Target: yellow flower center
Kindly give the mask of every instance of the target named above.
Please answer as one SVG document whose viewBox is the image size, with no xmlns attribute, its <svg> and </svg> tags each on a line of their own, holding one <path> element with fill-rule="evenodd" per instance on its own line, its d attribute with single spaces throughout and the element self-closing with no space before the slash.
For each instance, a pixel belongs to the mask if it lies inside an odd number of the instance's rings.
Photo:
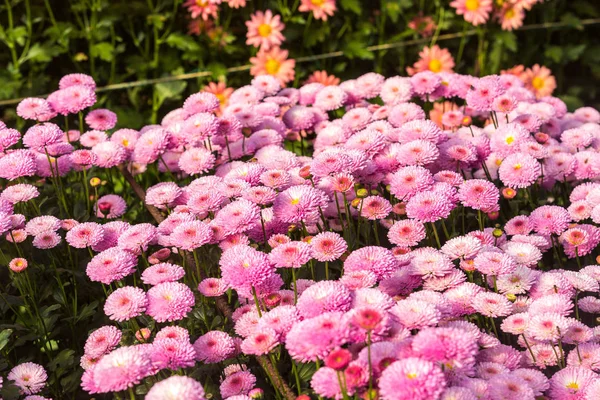
<svg viewBox="0 0 600 400">
<path fill-rule="evenodd" d="M 311 3 L 316 6 L 322 6 L 325 2 L 325 0 L 311 0 Z"/>
<path fill-rule="evenodd" d="M 226 100 L 224 95 L 220 93 L 219 94 L 215 94 L 215 95 L 218 99 L 220 103 L 220 104 L 224 104 Z"/>
<path fill-rule="evenodd" d="M 272 58 L 270 58 L 265 64 L 265 69 L 267 73 L 271 75 L 275 75 L 279 70 L 280 66 L 280 62 Z"/>
<path fill-rule="evenodd" d="M 501 159 L 497 159 L 495 162 L 497 166 L 500 166 L 502 162 L 502 161 Z"/>
<path fill-rule="evenodd" d="M 15 262 L 15 266 L 20 267 L 22 267 L 24 265 L 23 261 L 19 260 Z"/>
<path fill-rule="evenodd" d="M 441 71 L 442 69 L 442 64 L 440 60 L 434 59 L 428 63 L 429 70 L 436 73 Z"/>
<path fill-rule="evenodd" d="M 544 87 L 544 83 L 545 83 L 543 79 L 539 77 L 535 77 L 532 81 L 532 85 L 534 88 L 539 90 L 540 89 Z"/>
<path fill-rule="evenodd" d="M 513 143 L 515 139 L 513 136 L 510 136 L 506 138 L 506 143 L 509 145 Z"/>
<path fill-rule="evenodd" d="M 406 374 L 406 377 L 409 379 L 415 379 L 417 378 L 417 374 L 413 372 Z"/>
<path fill-rule="evenodd" d="M 479 0 L 466 0 L 465 5 L 466 9 L 469 11 L 474 11 L 478 9 L 479 7 Z"/>
<path fill-rule="evenodd" d="M 504 15 L 505 19 L 510 19 L 514 18 L 515 14 L 515 12 L 512 8 L 508 10 L 507 10 Z"/>
<path fill-rule="evenodd" d="M 579 388 L 579 386 L 577 382 L 572 382 L 568 384 L 567 383 L 566 388 L 576 390 L 580 389 Z"/>
<path fill-rule="evenodd" d="M 291 202 L 292 205 L 296 205 L 298 204 L 300 199 L 292 199 Z"/>
<path fill-rule="evenodd" d="M 201 7 L 205 7 L 208 3 L 208 0 L 196 0 L 196 5 Z"/>
<path fill-rule="evenodd" d="M 515 164 L 513 168 L 516 170 L 517 170 L 521 169 L 522 165 L 520 163 L 516 163 L 518 164 Z"/>
<path fill-rule="evenodd" d="M 123 139 L 122 142 L 123 146 L 127 147 L 129 145 L 129 141 L 127 139 Z"/>
<path fill-rule="evenodd" d="M 263 23 L 258 27 L 258 31 L 259 35 L 263 37 L 267 37 L 271 34 L 272 30 L 271 26 L 269 24 Z"/>
</svg>

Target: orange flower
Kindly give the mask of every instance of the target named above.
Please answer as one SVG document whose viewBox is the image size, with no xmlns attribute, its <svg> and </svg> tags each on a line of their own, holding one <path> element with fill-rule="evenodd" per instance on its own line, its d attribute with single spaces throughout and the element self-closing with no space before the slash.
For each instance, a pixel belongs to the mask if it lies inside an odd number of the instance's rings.
<svg viewBox="0 0 600 400">
<path fill-rule="evenodd" d="M 525 87 L 534 92 L 537 98 L 539 98 L 551 95 L 556 87 L 556 80 L 551 74 L 551 70 L 543 66 L 537 64 L 530 68 L 526 69 L 520 77 L 521 80 L 525 83 Z"/>
<path fill-rule="evenodd" d="M 228 103 L 229 98 L 234 90 L 233 88 L 228 88 L 223 80 L 218 82 L 219 83 L 211 82 L 202 89 L 202 91 L 214 94 L 219 100 L 221 111 Z"/>
<path fill-rule="evenodd" d="M 513 75 L 519 77 L 522 75 L 525 69 L 526 68 L 522 65 L 517 65 L 509 69 L 501 71 L 501 75 Z"/>
<path fill-rule="evenodd" d="M 453 58 L 447 49 L 441 49 L 437 44 L 432 47 L 424 47 L 423 49 L 419 54 L 420 58 L 412 67 L 407 67 L 407 71 L 410 76 L 420 72 L 428 70 L 435 73 L 444 72 L 452 72 L 453 68 L 455 65 Z"/>
<path fill-rule="evenodd" d="M 337 85 L 340 83 L 340 79 L 332 75 L 328 75 L 326 71 L 316 71 L 306 80 L 305 84 L 312 83 L 320 83 L 324 85 L 324 86 Z"/>
<path fill-rule="evenodd" d="M 256 76 L 268 74 L 277 78 L 283 86 L 294 79 L 295 73 L 294 69 L 296 60 L 288 59 L 288 51 L 275 47 L 274 47 L 268 50 L 261 49 L 255 57 L 249 58 L 252 65 L 250 72 L 251 76 Z"/>
<path fill-rule="evenodd" d="M 499 11 L 498 18 L 501 24 L 502 29 L 505 30 L 512 31 L 513 29 L 517 29 L 523 25 L 523 22 L 525 15 L 523 8 L 515 4 L 511 4 L 507 2 L 503 6 L 501 10 Z"/>
</svg>

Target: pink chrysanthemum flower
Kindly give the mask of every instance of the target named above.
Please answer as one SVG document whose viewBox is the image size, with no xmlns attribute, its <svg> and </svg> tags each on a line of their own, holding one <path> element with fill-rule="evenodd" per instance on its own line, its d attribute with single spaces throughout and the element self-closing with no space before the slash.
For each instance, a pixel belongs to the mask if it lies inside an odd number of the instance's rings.
<svg viewBox="0 0 600 400">
<path fill-rule="evenodd" d="M 86 272 L 90 280 L 100 282 L 108 285 L 114 281 L 119 280 L 128 275 L 134 272 L 137 265 L 137 257 L 129 252 L 116 248 L 111 248 L 96 255 L 87 265 Z"/>
<path fill-rule="evenodd" d="M 76 84 L 76 85 L 69 86 L 54 92 L 48 96 L 47 100 L 53 110 L 62 115 L 74 114 L 84 110 L 86 108 L 93 106 L 96 102 L 96 95 L 93 88 L 83 85 Z"/>
<path fill-rule="evenodd" d="M 344 239 L 338 234 L 334 232 L 322 232 L 313 237 L 310 242 L 312 249 L 313 257 L 319 261 L 324 262 L 333 261 L 339 258 L 347 250 L 348 246 Z"/>
<path fill-rule="evenodd" d="M 160 369 L 167 368 L 173 370 L 194 366 L 196 353 L 194 348 L 188 340 L 179 340 L 175 338 L 159 338 L 157 337 L 152 344 L 150 355 L 154 367 Z"/>
<path fill-rule="evenodd" d="M 514 188 L 524 188 L 532 185 L 538 179 L 541 174 L 541 167 L 539 162 L 530 155 L 522 153 L 516 153 L 510 155 L 503 160 L 498 172 L 501 181 L 507 186 Z"/>
<path fill-rule="evenodd" d="M 47 374 L 43 367 L 38 364 L 30 362 L 22 363 L 12 368 L 7 377 L 7 379 L 13 381 L 14 383 L 19 389 L 22 394 L 32 395 L 41 391 L 46 384 Z"/>
<path fill-rule="evenodd" d="M 17 115 L 24 119 L 37 121 L 44 122 L 49 120 L 55 117 L 56 113 L 45 99 L 37 98 L 27 98 L 19 102 L 17 106 L 16 111 Z"/>
<path fill-rule="evenodd" d="M 222 278 L 226 284 L 235 289 L 244 288 L 250 289 L 263 283 L 273 274 L 274 268 L 269 261 L 267 255 L 248 246 L 244 245 L 240 245 L 232 247 L 223 253 L 219 262 L 221 269 Z"/>
<path fill-rule="evenodd" d="M 368 271 L 372 272 L 380 279 L 388 277 L 398 268 L 398 261 L 391 251 L 382 247 L 374 246 L 366 246 L 354 251 L 348 256 L 344 262 L 344 271 L 348 272 L 361 271 Z"/>
<path fill-rule="evenodd" d="M 8 128 L 4 127 L 4 128 L 0 129 L 0 151 L 4 151 L 19 142 L 21 138 L 20 132 L 15 129 Z"/>
<path fill-rule="evenodd" d="M 95 90 L 96 86 L 94 79 L 90 76 L 85 74 L 76 73 L 74 74 L 69 74 L 62 77 L 59 82 L 59 89 L 64 89 L 72 86 L 81 85 L 88 87 L 93 90 Z"/>
<path fill-rule="evenodd" d="M 475 296 L 473 300 L 473 308 L 478 312 L 485 316 L 495 318 L 510 315 L 512 311 L 512 303 L 504 296 L 496 293 L 482 292 Z"/>
<path fill-rule="evenodd" d="M 26 176 L 33 176 L 36 172 L 37 167 L 36 166 L 35 157 L 34 153 L 28 150 L 16 150 L 0 158 L 0 177 L 11 181 Z"/>
<path fill-rule="evenodd" d="M 226 292 L 229 287 L 224 283 L 222 279 L 216 278 L 206 278 L 200 282 L 198 286 L 198 290 L 203 296 L 210 297 L 216 297 L 220 296 Z"/>
<path fill-rule="evenodd" d="M 286 337 L 286 348 L 293 359 L 301 362 L 314 361 L 327 356 L 332 350 L 346 342 L 348 335 L 348 328 L 343 320 L 341 312 L 327 312 L 316 317 L 303 320 L 293 325 Z M 311 332 L 311 335 L 306 335 L 307 332 Z"/>
<path fill-rule="evenodd" d="M 182 153 L 178 163 L 181 170 L 191 175 L 206 173 L 214 167 L 216 159 L 214 155 L 208 150 L 201 147 L 191 148 Z"/>
<path fill-rule="evenodd" d="M 153 317 L 157 322 L 174 321 L 185 318 L 195 303 L 195 299 L 193 294 L 189 287 L 184 284 L 176 282 L 164 282 L 153 287 L 147 292 L 148 304 L 146 312 L 149 316 Z"/>
<path fill-rule="evenodd" d="M 186 0 L 184 5 L 188 10 L 191 14 L 191 18 L 195 19 L 200 16 L 203 21 L 208 21 L 211 17 L 215 19 L 217 18 L 219 7 L 219 2 L 215 2 L 208 0 Z"/>
<path fill-rule="evenodd" d="M 272 329 L 266 327 L 252 333 L 252 334 L 245 338 L 240 347 L 243 353 L 249 355 L 255 355 L 260 356 L 268 353 L 279 344 L 277 337 L 277 333 Z"/>
<path fill-rule="evenodd" d="M 56 217 L 49 215 L 45 215 L 33 218 L 26 224 L 25 229 L 29 235 L 37 235 L 46 231 L 56 231 L 61 228 L 60 221 Z"/>
<path fill-rule="evenodd" d="M 370 220 L 378 220 L 383 219 L 388 216 L 392 209 L 390 202 L 384 198 L 380 196 L 370 196 L 362 199 L 361 210 L 361 216 Z"/>
<path fill-rule="evenodd" d="M 426 400 L 440 397 L 446 385 L 446 380 L 443 373 L 439 367 L 432 362 L 414 357 L 408 357 L 390 364 L 383 372 L 379 381 L 379 390 L 383 400 Z"/>
<path fill-rule="evenodd" d="M 441 84 L 442 80 L 438 75 L 428 70 L 424 71 L 418 72 L 410 78 L 414 93 L 425 96 L 431 95 Z"/>
<path fill-rule="evenodd" d="M 305 242 L 292 241 L 281 245 L 280 245 L 273 249 L 269 255 L 269 259 L 276 268 L 300 268 L 310 260 L 312 259 L 312 250 L 311 245 Z"/>
<path fill-rule="evenodd" d="M 127 209 L 127 205 L 125 201 L 120 195 L 110 194 L 100 197 L 94 205 L 96 217 L 101 218 L 112 219 L 121 217 L 125 213 Z"/>
<path fill-rule="evenodd" d="M 531 336 L 533 339 L 544 342 L 555 342 L 560 339 L 566 333 L 569 326 L 569 320 L 558 313 L 547 312 L 535 315 L 530 319 L 526 334 Z"/>
<path fill-rule="evenodd" d="M 92 332 L 86 341 L 84 348 L 84 353 L 90 356 L 98 358 L 116 348 L 120 341 L 122 336 L 121 332 L 117 327 L 106 325 Z"/>
<path fill-rule="evenodd" d="M 479 210 L 486 212 L 496 211 L 500 208 L 498 203 L 500 196 L 499 191 L 494 184 L 486 180 L 478 179 L 472 179 L 464 182 L 460 187 L 458 193 L 459 199 L 464 206 Z"/>
<path fill-rule="evenodd" d="M 102 357 L 96 366 L 85 372 L 91 372 L 92 387 L 96 389 L 94 393 L 106 393 L 126 390 L 131 387 L 139 383 L 152 372 L 151 360 L 147 351 L 143 350 L 142 344 L 138 346 L 121 347 Z"/>
<path fill-rule="evenodd" d="M 430 47 L 425 46 L 419 54 L 420 59 L 412 67 L 407 67 L 407 71 L 409 75 L 413 75 L 419 72 L 426 71 L 430 71 L 434 73 L 447 72 L 452 72 L 455 65 L 454 61 L 450 53 L 447 49 L 442 49 L 437 45 Z"/>
<path fill-rule="evenodd" d="M 24 135 L 22 140 L 24 146 L 41 152 L 44 152 L 46 148 L 61 141 L 63 134 L 62 130 L 56 125 L 48 122 L 41 124 L 35 125 L 28 129 Z"/>
<path fill-rule="evenodd" d="M 570 217 L 568 211 L 559 206 L 551 206 L 548 205 L 539 207 L 532 211 L 529 220 L 536 233 L 543 235 L 559 235 L 567 229 L 570 222 Z"/>
<path fill-rule="evenodd" d="M 493 8 L 493 4 L 491 0 L 455 0 L 449 4 L 456 9 L 456 14 L 464 16 L 465 21 L 469 22 L 475 26 L 486 23 Z"/>
<path fill-rule="evenodd" d="M 408 329 L 421 329 L 425 327 L 436 325 L 441 318 L 441 314 L 435 305 L 422 300 L 406 299 L 398 302 L 390 311 L 393 316 L 405 327 Z"/>
<path fill-rule="evenodd" d="M 188 400 L 205 400 L 205 393 L 201 384 L 188 376 L 177 376 L 172 376 L 153 385 L 146 395 L 144 399 L 149 400 L 185 399 Z"/>
<path fill-rule="evenodd" d="M 309 224 L 317 221 L 320 217 L 319 210 L 327 207 L 329 201 L 325 193 L 320 190 L 304 185 L 291 187 L 280 193 L 275 200 L 273 206 L 273 211 L 276 217 L 284 222 L 293 223 L 303 222 Z"/>
<path fill-rule="evenodd" d="M 162 182 L 148 188 L 146 194 L 145 202 L 160 209 L 164 209 L 167 207 L 173 207 L 183 192 L 175 182 Z"/>
<path fill-rule="evenodd" d="M 509 274 L 515 271 L 517 267 L 516 261 L 509 255 L 493 251 L 487 251 L 479 253 L 474 259 L 473 262 L 474 267 L 483 274 L 495 276 Z"/>
<path fill-rule="evenodd" d="M 182 107 L 186 115 L 189 116 L 199 113 L 204 113 L 216 111 L 219 107 L 220 103 L 219 99 L 217 95 L 208 91 L 204 91 L 202 92 L 196 93 L 189 96 L 185 101 Z"/>
<path fill-rule="evenodd" d="M 219 388 L 221 396 L 228 399 L 241 399 L 239 400 L 252 399 L 247 395 L 255 386 L 256 382 L 256 378 L 250 371 L 242 370 L 231 374 L 224 379 Z"/>
<path fill-rule="evenodd" d="M 154 286 L 164 282 L 174 282 L 182 278 L 185 274 L 185 270 L 180 266 L 169 263 L 158 263 L 144 270 L 141 276 L 142 282 L 146 283 L 145 284 Z"/>
<path fill-rule="evenodd" d="M 233 234 L 242 233 L 255 227 L 260 224 L 260 210 L 257 205 L 245 199 L 239 199 L 221 208 L 217 214 L 214 221 L 222 227 L 227 234 Z"/>
<path fill-rule="evenodd" d="M 586 398 L 585 393 L 588 386 L 599 379 L 597 374 L 586 368 L 582 367 L 573 367 L 569 366 L 554 374 L 550 380 L 550 388 L 548 393 L 552 399 L 558 399 L 573 400 Z"/>
<path fill-rule="evenodd" d="M 171 234 L 171 240 L 175 246 L 184 250 L 191 251 L 209 242 L 212 237 L 212 231 L 207 223 L 199 221 L 192 221 L 190 222 L 185 222 L 175 228 Z"/>
<path fill-rule="evenodd" d="M 423 222 L 434 222 L 440 219 L 447 218 L 454 207 L 449 198 L 442 197 L 434 191 L 431 190 L 418 193 L 409 200 L 406 206 L 406 214 L 409 218 L 413 218 Z"/>
<path fill-rule="evenodd" d="M 67 241 L 72 247 L 81 248 L 91 247 L 99 243 L 104 238 L 104 230 L 101 225 L 93 222 L 87 222 L 85 223 L 80 223 L 67 232 L 66 239 Z"/>
<path fill-rule="evenodd" d="M 197 339 L 193 345 L 196 352 L 196 359 L 208 364 L 221 362 L 234 355 L 236 348 L 233 338 L 226 333 L 221 331 L 210 331 Z"/>
<path fill-rule="evenodd" d="M 308 318 L 314 317 L 325 312 L 340 311 L 347 311 L 350 307 L 351 299 L 349 290 L 338 282 L 332 281 L 321 281 L 304 290 L 298 299 L 297 305 L 298 311 L 303 317 Z"/>
<path fill-rule="evenodd" d="M 246 44 L 251 46 L 263 48 L 267 50 L 273 46 L 279 46 L 286 38 L 280 33 L 286 26 L 282 23 L 281 23 L 279 15 L 273 15 L 270 9 L 265 12 L 259 11 L 252 15 L 251 16 L 251 20 L 245 23 L 248 29 Z"/>
<path fill-rule="evenodd" d="M 430 171 L 420 166 L 408 166 L 400 169 L 390 177 L 390 192 L 400 200 L 407 200 L 420 193 L 424 193 L 424 191 L 432 186 L 434 182 L 433 177 Z"/>
<path fill-rule="evenodd" d="M 445 244 L 441 248 L 441 252 L 449 257 L 453 260 L 458 259 L 470 259 L 477 255 L 482 246 L 481 241 L 475 237 L 466 235 L 457 237 L 447 240 Z"/>
<path fill-rule="evenodd" d="M 61 237 L 55 232 L 50 231 L 46 231 L 39 234 L 35 236 L 32 242 L 33 246 L 40 249 L 48 249 L 56 247 L 61 241 Z"/>
<path fill-rule="evenodd" d="M 0 199 L 5 200 L 12 204 L 16 204 L 20 202 L 26 202 L 39 196 L 39 191 L 35 186 L 27 184 L 16 184 L 5 188 L 0 195 Z"/>
<path fill-rule="evenodd" d="M 104 310 L 109 319 L 121 322 L 137 317 L 143 313 L 147 304 L 146 294 L 142 289 L 129 286 L 127 286 L 116 290 L 109 295 L 105 303 Z"/>
<path fill-rule="evenodd" d="M 91 148 L 100 143 L 106 142 L 108 140 L 108 136 L 105 132 L 96 130 L 90 130 L 81 135 L 79 141 L 82 146 L 86 147 Z"/>
<path fill-rule="evenodd" d="M 91 129 L 105 131 L 114 128 L 117 122 L 117 115 L 113 112 L 107 109 L 97 109 L 88 113 L 86 117 L 85 116 L 85 121 Z"/>
<path fill-rule="evenodd" d="M 402 247 L 410 247 L 415 246 L 426 237 L 426 232 L 423 223 L 412 219 L 404 219 L 394 223 L 388 232 L 388 237 L 391 243 L 395 244 Z"/>
<path fill-rule="evenodd" d="M 491 400 L 492 399 L 509 399 L 513 398 L 528 399 L 535 399 L 533 390 L 524 379 L 516 375 L 505 373 L 502 374 L 498 374 L 490 378 L 488 387 Z"/>
<path fill-rule="evenodd" d="M 130 227 L 119 236 L 118 241 L 118 246 L 124 250 L 126 250 L 135 254 L 141 254 L 142 251 L 147 251 L 149 244 L 156 240 L 157 232 L 157 228 L 148 223 L 142 223 Z"/>
</svg>

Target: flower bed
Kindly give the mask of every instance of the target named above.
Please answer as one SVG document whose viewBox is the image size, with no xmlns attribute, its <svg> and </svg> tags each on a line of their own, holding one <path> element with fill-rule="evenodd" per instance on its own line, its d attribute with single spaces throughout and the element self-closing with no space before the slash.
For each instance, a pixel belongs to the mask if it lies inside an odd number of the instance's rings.
<svg viewBox="0 0 600 400">
<path fill-rule="evenodd" d="M 213 93 L 194 93 L 157 125 L 115 130 L 116 114 L 106 109 L 96 108 L 95 81 L 86 75 L 66 75 L 48 99 L 25 99 L 16 110 L 28 122 L 23 134 L 6 126 L 0 129 L 2 190 L 0 201 L 1 254 L 8 268 L 2 269 L 0 346 L 6 361 L 0 365 L 3 399 L 79 398 L 222 399 L 477 399 L 595 399 L 600 391 L 598 332 L 594 315 L 600 312 L 598 250 L 600 239 L 600 113 L 586 106 L 570 113 L 562 101 L 538 91 L 548 80 L 509 73 L 482 77 L 424 71 L 407 78 L 366 74 L 338 85 L 307 84 L 299 89 L 281 88 L 280 80 L 265 74 L 233 92 L 225 108 Z"/>
</svg>

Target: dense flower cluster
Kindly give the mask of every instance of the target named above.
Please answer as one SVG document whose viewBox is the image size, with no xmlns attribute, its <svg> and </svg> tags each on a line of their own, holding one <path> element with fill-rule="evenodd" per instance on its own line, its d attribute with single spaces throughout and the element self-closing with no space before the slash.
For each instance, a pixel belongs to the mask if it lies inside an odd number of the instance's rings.
<svg viewBox="0 0 600 400">
<path fill-rule="evenodd" d="M 407 77 L 384 77 L 373 72 L 339 84 L 309 83 L 298 89 L 282 87 L 281 80 L 265 74 L 233 92 L 225 108 L 211 92 L 194 94 L 156 125 L 114 131 L 116 114 L 102 108 L 87 112 L 79 131 L 65 131 L 50 121 L 57 115 L 79 114 L 96 101 L 92 79 L 78 75 L 65 77 L 59 90 L 47 99 L 24 99 L 20 116 L 34 122 L 22 136 L 9 128 L 0 129 L 0 137 L 8 137 L 0 163 L 0 174 L 8 182 L 0 197 L 0 230 L 9 245 L 19 252 L 9 264 L 13 287 L 35 311 L 34 271 L 45 267 L 41 254 L 47 254 L 58 282 L 66 269 L 76 271 L 83 259 L 87 284 L 102 300 L 102 308 L 84 343 L 72 342 L 84 371 L 79 386 L 87 393 L 145 394 L 146 399 L 205 399 L 295 398 L 293 392 L 337 399 L 361 398 L 389 400 L 482 399 L 596 399 L 600 390 L 600 334 L 593 316 L 600 312 L 598 250 L 600 242 L 600 113 L 586 106 L 571 113 L 560 99 L 542 95 L 514 74 L 478 77 L 426 70 Z M 52 392 L 49 375 L 39 363 L 18 363 L 5 378 L 25 395 Z M 54 296 L 60 307 L 72 308 L 69 297 L 77 298 L 77 272 Z M 267 13 L 259 17 L 276 33 L 280 20 Z M 50 353 L 57 344 L 44 334 L 37 345 Z M 70 218 L 73 206 L 84 208 L 85 218 Z M 54 190 L 54 203 L 39 201 L 47 191 Z M 62 268 L 56 267 L 55 254 L 64 255 Z M 23 112 L 27 103 L 44 112 Z M 213 364 L 204 377 L 195 371 Z M 260 40 L 263 49 L 277 43 Z"/>
</svg>

